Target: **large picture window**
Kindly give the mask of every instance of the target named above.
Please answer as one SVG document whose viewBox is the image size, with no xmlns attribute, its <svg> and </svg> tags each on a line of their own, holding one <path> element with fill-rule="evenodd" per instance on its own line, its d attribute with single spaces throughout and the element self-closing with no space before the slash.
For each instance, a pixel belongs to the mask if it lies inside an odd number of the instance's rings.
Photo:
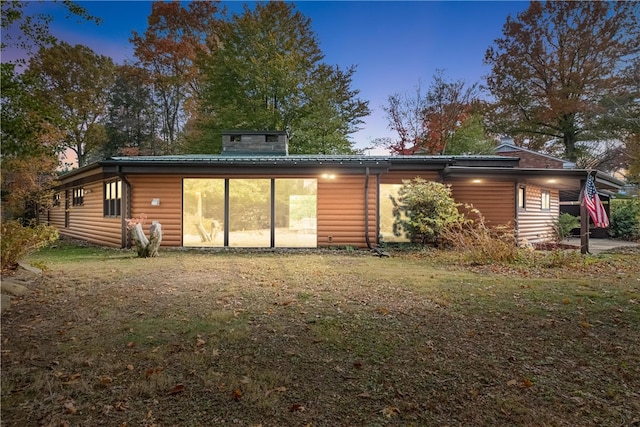
<svg viewBox="0 0 640 427">
<path fill-rule="evenodd" d="M 224 246 L 241 247 L 317 247 L 317 179 L 252 179 L 194 178 L 183 180 L 183 246 L 220 247 Z"/>
<path fill-rule="evenodd" d="M 184 179 L 183 184 L 183 246 L 191 246 L 224 247 L 225 193 L 225 179 Z"/>
<path fill-rule="evenodd" d="M 313 179 L 275 179 L 275 216 L 274 220 L 275 232 L 275 247 L 316 247 L 317 243 L 317 181 Z"/>
<path fill-rule="evenodd" d="M 382 242 L 401 243 L 406 242 L 410 242 L 410 239 L 403 229 L 393 226 L 396 222 L 396 218 L 394 214 L 394 207 L 393 200 L 398 200 L 398 192 L 402 186 L 402 184 L 380 184 L 379 206 L 380 222 L 380 231 L 379 231 Z"/>
<path fill-rule="evenodd" d="M 112 180 L 104 183 L 104 209 L 103 209 L 105 217 L 121 217 L 121 206 L 122 188 L 122 184 L 121 180 Z"/>
<path fill-rule="evenodd" d="M 238 247 L 271 247 L 271 179 L 229 179 L 229 221 L 228 228 L 229 238 L 228 245 Z"/>
</svg>

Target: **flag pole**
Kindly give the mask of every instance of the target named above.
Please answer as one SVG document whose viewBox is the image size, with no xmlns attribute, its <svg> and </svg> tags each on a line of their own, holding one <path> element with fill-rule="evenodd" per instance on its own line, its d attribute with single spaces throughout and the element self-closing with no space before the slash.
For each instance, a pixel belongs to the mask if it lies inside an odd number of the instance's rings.
<svg viewBox="0 0 640 427">
<path fill-rule="evenodd" d="M 580 197 L 580 234 L 581 238 L 580 251 L 582 255 L 589 253 L 589 217 L 584 201 L 584 190 L 581 190 Z M 583 189 L 586 184 L 586 180 L 581 180 L 581 188 Z"/>
</svg>

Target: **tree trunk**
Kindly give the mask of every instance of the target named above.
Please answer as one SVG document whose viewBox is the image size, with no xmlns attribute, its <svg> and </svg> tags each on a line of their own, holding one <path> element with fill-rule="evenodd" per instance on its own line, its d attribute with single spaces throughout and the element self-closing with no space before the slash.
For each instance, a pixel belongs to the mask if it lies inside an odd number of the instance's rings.
<svg viewBox="0 0 640 427">
<path fill-rule="evenodd" d="M 149 238 L 146 237 L 142 228 L 142 224 L 138 223 L 131 230 L 131 236 L 136 246 L 138 257 L 158 257 L 158 249 L 162 240 L 162 235 L 161 224 L 155 221 L 150 228 L 150 234 Z"/>
</svg>

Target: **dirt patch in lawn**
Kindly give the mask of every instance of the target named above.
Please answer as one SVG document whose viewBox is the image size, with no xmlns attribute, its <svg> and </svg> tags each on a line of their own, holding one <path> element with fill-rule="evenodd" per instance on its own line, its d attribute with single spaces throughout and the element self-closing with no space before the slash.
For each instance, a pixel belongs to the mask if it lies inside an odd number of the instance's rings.
<svg viewBox="0 0 640 427">
<path fill-rule="evenodd" d="M 217 425 L 254 426 L 497 425 L 614 426 L 639 424 L 640 404 L 640 271 L 634 253 L 585 258 L 579 269 L 539 268 L 526 275 L 523 269 L 471 269 L 437 253 L 405 254 L 385 258 L 335 251 L 300 253 L 163 252 L 160 259 L 138 259 L 123 251 L 60 248 L 46 251 L 32 259 L 45 273 L 27 280 L 30 293 L 14 300 L 2 317 L 2 425 L 89 426 L 206 426 Z"/>
</svg>

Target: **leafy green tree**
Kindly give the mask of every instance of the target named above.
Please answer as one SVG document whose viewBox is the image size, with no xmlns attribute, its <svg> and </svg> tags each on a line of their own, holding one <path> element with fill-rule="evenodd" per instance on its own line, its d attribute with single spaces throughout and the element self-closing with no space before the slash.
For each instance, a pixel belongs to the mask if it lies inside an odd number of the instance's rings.
<svg viewBox="0 0 640 427">
<path fill-rule="evenodd" d="M 44 13 L 37 13 L 31 14 L 26 10 L 30 2 L 15 0 L 6 0 L 1 2 L 1 16 L 2 40 L 0 47 L 3 50 L 10 47 L 16 48 L 28 54 L 36 47 L 46 47 L 56 43 L 56 38 L 50 33 L 49 26 L 53 19 L 51 15 Z M 68 0 L 59 1 L 55 0 L 52 2 L 60 4 L 69 11 L 69 16 L 73 15 L 89 22 L 93 22 L 97 24 L 101 24 L 101 19 L 90 15 L 85 8 L 76 2 Z M 25 59 L 20 57 L 19 62 Z"/>
<path fill-rule="evenodd" d="M 495 145 L 494 141 L 487 137 L 481 116 L 477 114 L 472 114 L 460 124 L 453 134 L 448 137 L 447 142 L 447 148 L 445 154 L 452 155 L 464 155 L 468 154 L 487 155 L 494 153 Z"/>
<path fill-rule="evenodd" d="M 65 132 L 60 145 L 73 151 L 77 157 L 79 167 L 86 165 L 88 153 L 99 149 L 107 140 L 106 132 L 102 123 L 107 113 L 110 90 L 114 79 L 114 65 L 111 58 L 97 54 L 87 47 L 82 45 L 73 46 L 62 42 L 49 48 L 42 48 L 29 62 L 29 68 L 24 73 L 29 78 L 40 81 L 32 95 L 49 110 L 56 111 L 56 125 Z"/>
<path fill-rule="evenodd" d="M 155 134 L 158 120 L 150 86 L 150 79 L 146 70 L 132 65 L 123 65 L 116 68 L 115 82 L 110 92 L 109 110 L 105 125 L 109 141 L 103 146 L 102 155 L 104 159 L 117 154 L 145 154 L 156 155 L 161 153 L 157 146 Z"/>
<path fill-rule="evenodd" d="M 352 152 L 347 136 L 355 130 L 360 118 L 369 113 L 367 103 L 354 98 L 358 93 L 350 88 L 354 67 L 345 71 L 321 63 L 323 57 L 309 19 L 296 10 L 293 4 L 282 2 L 257 3 L 252 11 L 247 5 L 241 15 L 234 15 L 230 21 L 225 23 L 218 43 L 220 50 L 203 61 L 203 71 L 206 77 L 201 108 L 208 119 L 206 126 L 210 134 L 218 134 L 225 129 L 284 130 L 290 133 L 290 150 L 295 153 L 326 152 Z M 208 135 L 210 140 L 219 139 Z"/>
<path fill-rule="evenodd" d="M 464 215 L 458 211 L 459 204 L 453 199 L 450 186 L 438 182 L 428 181 L 418 177 L 412 180 L 404 180 L 403 185 L 398 192 L 398 200 L 392 199 L 394 206 L 393 210 L 395 219 L 393 228 L 396 235 L 406 232 L 413 240 L 417 240 L 423 244 L 436 242 L 440 233 L 451 225 L 460 223 L 464 221 Z"/>
<path fill-rule="evenodd" d="M 55 169 L 58 164 L 57 156 L 60 151 L 59 142 L 62 136 L 58 128 L 47 119 L 56 113 L 48 112 L 31 94 L 37 82 L 15 71 L 15 64 L 1 64 L 2 80 L 0 119 L 1 152 L 2 204 L 4 217 L 34 218 L 38 206 L 46 206 L 51 199 L 51 195 L 48 189 L 55 180 Z"/>
<path fill-rule="evenodd" d="M 352 143 L 349 139 L 349 135 L 359 130 L 358 124 L 364 123 L 361 118 L 370 114 L 368 103 L 361 100 L 357 97 L 359 91 L 350 89 L 355 67 L 349 67 L 345 72 L 336 66 L 321 64 L 312 73 L 312 84 L 304 88 L 306 102 L 300 119 L 292 130 L 291 140 L 296 141 L 291 150 L 292 153 L 343 154 L 353 152 Z"/>
<path fill-rule="evenodd" d="M 148 27 L 142 35 L 134 31 L 131 40 L 139 66 L 147 70 L 153 90 L 154 102 L 158 109 L 159 126 L 158 131 L 164 142 L 166 152 L 175 152 L 179 150 L 178 143 L 188 121 L 197 119 L 198 101 L 201 88 L 201 73 L 197 60 L 199 56 L 211 54 L 218 49 L 218 23 L 220 10 L 218 1 L 192 1 L 185 8 L 177 1 L 168 2 L 157 1 L 152 3 L 152 10 L 148 20 Z"/>
<path fill-rule="evenodd" d="M 512 135 L 524 135 L 534 139 L 557 139 L 562 141 L 565 158 L 574 161 L 580 156 L 580 141 L 608 139 L 611 129 L 602 118 L 613 111 L 603 108 L 603 101 L 619 92 L 623 83 L 622 72 L 630 59 L 637 58 L 640 47 L 640 26 L 638 22 L 638 4 L 634 2 L 595 2 L 533 1 L 527 10 L 513 18 L 509 17 L 503 28 L 503 37 L 494 41 L 495 45 L 487 50 L 484 62 L 493 68 L 487 80 L 488 89 L 497 100 L 494 120 L 495 130 Z"/>
</svg>

